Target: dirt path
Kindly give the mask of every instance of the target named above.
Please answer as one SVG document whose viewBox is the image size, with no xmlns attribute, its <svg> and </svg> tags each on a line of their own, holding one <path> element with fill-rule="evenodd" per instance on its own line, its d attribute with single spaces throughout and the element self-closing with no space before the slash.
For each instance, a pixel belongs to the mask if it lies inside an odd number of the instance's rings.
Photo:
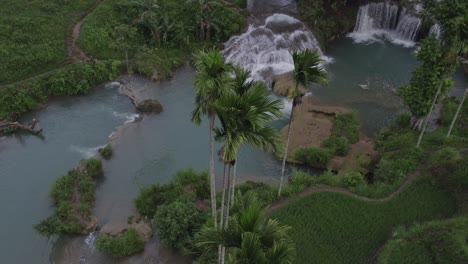
<svg viewBox="0 0 468 264">
<path fill-rule="evenodd" d="M 394 198 L 400 194 L 405 188 L 419 176 L 420 171 L 419 169 L 413 173 L 409 174 L 405 180 L 397 190 L 386 197 L 376 199 L 358 195 L 354 193 L 347 189 L 340 187 L 320 186 L 312 186 L 307 188 L 303 191 L 297 195 L 293 197 L 288 197 L 275 202 L 268 207 L 265 212 L 265 215 L 268 215 L 272 212 L 288 204 L 301 198 L 314 193 L 323 192 L 332 192 L 344 194 L 356 198 L 360 200 L 371 202 L 383 202 L 388 201 Z"/>
<path fill-rule="evenodd" d="M 70 59 L 73 61 L 92 61 L 93 59 L 89 56 L 78 46 L 77 42 L 81 31 L 81 27 L 85 18 L 96 10 L 96 9 L 103 1 L 104 0 L 99 0 L 90 8 L 82 15 L 81 19 L 77 22 L 73 28 L 71 38 L 67 40 L 67 53 L 68 59 Z"/>
</svg>

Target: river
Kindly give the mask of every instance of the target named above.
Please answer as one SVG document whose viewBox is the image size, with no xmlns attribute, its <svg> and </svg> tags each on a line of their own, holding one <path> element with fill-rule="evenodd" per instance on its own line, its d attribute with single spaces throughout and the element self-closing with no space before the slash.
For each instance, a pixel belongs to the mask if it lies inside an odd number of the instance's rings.
<svg viewBox="0 0 468 264">
<path fill-rule="evenodd" d="M 117 92 L 118 83 L 110 83 L 96 88 L 87 96 L 57 98 L 51 101 L 47 108 L 27 114 L 21 119 L 26 122 L 36 117 L 44 130 L 43 137 L 21 134 L 0 138 L 0 206 L 3 216 L 0 220 L 0 260 L 4 263 L 116 263 L 115 261 L 94 251 L 90 245 L 92 236 L 54 238 L 49 241 L 34 234 L 32 226 L 51 214 L 53 209 L 47 195 L 53 181 L 70 169 L 75 167 L 80 159 L 94 155 L 98 147 L 104 145 L 111 137 L 114 148 L 114 157 L 104 163 L 105 179 L 97 184 L 96 191 L 96 204 L 93 213 L 99 218 L 99 225 L 126 222 L 128 216 L 135 211 L 132 201 L 141 187 L 149 184 L 168 182 L 176 171 L 191 167 L 198 170 L 206 169 L 208 164 L 208 129 L 206 121 L 199 128 L 190 122 L 190 113 L 193 109 L 194 91 L 193 87 L 194 71 L 188 65 L 181 68 L 173 79 L 159 83 L 153 83 L 141 77 L 132 77 L 132 86 L 142 91 L 145 97 L 158 99 L 165 109 L 161 114 L 144 116 L 141 120 L 136 120 L 137 115 L 129 100 Z M 329 45 L 326 56 L 333 60 L 325 66 L 332 77 L 328 88 L 312 87 L 311 92 L 321 100 L 331 104 L 348 106 L 356 110 L 366 133 L 372 136 L 399 111 L 404 110 L 404 106 L 394 92 L 398 85 L 407 82 L 411 71 L 418 63 L 414 57 L 414 49 L 395 45 L 388 42 L 355 43 L 349 38 L 340 38 Z M 280 171 L 280 162 L 271 154 L 243 147 L 238 160 L 238 174 L 240 178 L 274 182 Z M 149 259 L 156 263 L 183 263 L 187 261 L 166 250 L 160 250 L 159 243 L 155 238 L 149 245 L 146 254 L 123 260 L 117 263 L 141 263 Z M 455 75 L 455 93 L 467 84 L 465 75 L 459 70 Z M 273 126 L 280 128 L 287 124 L 287 119 L 274 121 Z M 218 176 L 222 167 L 219 162 L 216 167 Z"/>
</svg>

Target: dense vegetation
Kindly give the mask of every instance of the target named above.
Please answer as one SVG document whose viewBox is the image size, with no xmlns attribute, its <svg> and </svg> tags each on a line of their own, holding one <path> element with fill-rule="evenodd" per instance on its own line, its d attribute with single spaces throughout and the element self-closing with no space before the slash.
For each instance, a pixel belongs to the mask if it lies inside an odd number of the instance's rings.
<svg viewBox="0 0 468 264">
<path fill-rule="evenodd" d="M 108 143 L 105 147 L 101 148 L 98 149 L 99 154 L 105 159 L 110 159 L 113 153 L 113 150 L 111 145 L 109 144 Z"/>
<path fill-rule="evenodd" d="M 60 1 L 38 0 L 34 1 L 24 0 L 2 1 L 0 8 L 0 46 L 0 85 L 17 81 L 48 70 L 55 68 L 65 61 L 67 53 L 66 46 L 66 38 L 70 36 L 73 24 L 88 9 L 93 5 L 95 1 L 89 0 L 78 0 Z"/>
<path fill-rule="evenodd" d="M 137 233 L 135 229 L 131 228 L 118 235 L 114 236 L 108 235 L 99 235 L 95 242 L 96 248 L 100 251 L 108 254 L 113 257 L 121 257 L 130 256 L 137 253 L 144 251 L 144 242 L 139 238 Z"/>
<path fill-rule="evenodd" d="M 426 178 L 415 183 L 399 196 L 391 201 L 380 203 L 362 201 L 347 195 L 324 192 L 313 194 L 292 202 L 288 205 L 273 212 L 269 217 L 280 221 L 293 227 L 291 234 L 296 244 L 298 254 L 296 263 L 342 263 L 344 258 L 350 263 L 361 263 L 368 262 L 373 253 L 390 237 L 394 229 L 400 225 L 409 225 L 416 221 L 422 221 L 450 216 L 455 210 L 455 205 L 451 197 L 433 186 Z"/>
<path fill-rule="evenodd" d="M 191 169 L 183 171 L 179 171 L 175 176 L 173 181 L 165 185 L 157 184 L 143 188 L 135 201 L 136 208 L 140 214 L 154 220 L 153 224 L 158 230 L 158 236 L 163 243 L 180 250 L 189 245 L 195 233 L 207 219 L 206 211 L 209 207 L 209 197 L 210 197 L 208 176 L 206 172 L 198 172 Z"/>
<path fill-rule="evenodd" d="M 19 115 L 32 109 L 41 103 L 45 102 L 49 96 L 70 95 L 85 94 L 93 87 L 103 82 L 111 80 L 120 75 L 121 71 L 121 63 L 118 61 L 101 61 L 103 62 L 93 63 L 89 62 L 76 64 L 71 64 L 45 75 L 13 85 L 1 87 L 0 100 L 0 119 L 16 119 Z"/>
<path fill-rule="evenodd" d="M 85 160 L 84 167 L 75 170 L 71 170 L 65 175 L 57 179 L 52 186 L 49 196 L 54 203 L 56 207 L 53 215 L 44 220 L 40 223 L 34 226 L 34 228 L 38 234 L 48 237 L 57 234 L 66 233 L 79 234 L 88 231 L 86 226 L 91 217 L 91 210 L 94 203 L 94 180 L 102 175 L 102 165 L 100 160 L 93 159 Z"/>
<path fill-rule="evenodd" d="M 443 221 L 432 221 L 427 223 L 415 225 L 408 229 L 400 228 L 396 231 L 394 236 L 385 246 L 379 256 L 378 260 L 378 264 L 403 263 L 425 264 L 430 263 L 468 263 L 468 242 L 466 238 L 468 237 L 468 217 L 461 217 Z"/>
</svg>

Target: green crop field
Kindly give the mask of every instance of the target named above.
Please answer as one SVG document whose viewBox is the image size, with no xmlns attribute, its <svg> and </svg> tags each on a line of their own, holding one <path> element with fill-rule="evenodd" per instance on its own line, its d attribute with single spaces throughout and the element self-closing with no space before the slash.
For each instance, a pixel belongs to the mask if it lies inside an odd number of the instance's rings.
<svg viewBox="0 0 468 264">
<path fill-rule="evenodd" d="M 455 202 L 449 195 L 438 190 L 426 179 L 421 179 L 411 185 L 395 199 L 385 202 L 367 202 L 340 193 L 324 192 L 313 194 L 292 202 L 272 213 L 269 218 L 276 218 L 283 223 L 293 226 L 291 234 L 296 243 L 297 251 L 296 263 L 367 263 L 376 251 L 391 237 L 394 230 L 401 225 L 410 225 L 415 222 L 419 222 L 449 217 L 455 212 Z"/>
<path fill-rule="evenodd" d="M 97 1 L 91 0 L 58 0 L 54 1 L 46 0 L 4 0 L 0 6 L 0 84 L 11 83 L 54 68 L 61 64 L 65 59 L 67 54 L 66 45 L 66 38 L 71 35 L 73 24 L 84 11 L 92 6 Z"/>
</svg>

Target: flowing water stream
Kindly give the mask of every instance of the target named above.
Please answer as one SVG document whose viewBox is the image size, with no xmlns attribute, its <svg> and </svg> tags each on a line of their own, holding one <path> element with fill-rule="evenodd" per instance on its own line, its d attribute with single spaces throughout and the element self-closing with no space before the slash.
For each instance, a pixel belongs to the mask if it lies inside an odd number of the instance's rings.
<svg viewBox="0 0 468 264">
<path fill-rule="evenodd" d="M 75 167 L 80 159 L 94 155 L 98 147 L 104 145 L 111 136 L 114 147 L 114 157 L 104 163 L 105 178 L 97 184 L 95 208 L 92 212 L 99 218 L 99 225 L 125 223 L 134 210 L 132 201 L 140 187 L 150 184 L 168 182 L 176 171 L 191 167 L 199 170 L 206 169 L 208 164 L 208 129 L 206 121 L 199 128 L 190 123 L 194 94 L 193 88 L 194 70 L 187 66 L 180 69 L 174 79 L 158 83 L 153 83 L 141 77 L 131 77 L 132 87 L 146 98 L 154 98 L 160 101 L 164 108 L 162 114 L 145 116 L 140 121 L 127 97 L 117 94 L 118 83 L 111 83 L 95 89 L 87 96 L 54 99 L 46 109 L 24 115 L 23 122 L 36 117 L 44 131 L 43 138 L 23 134 L 0 138 L 0 206 L 2 213 L 0 220 L 0 261 L 6 263 L 186 263 L 186 260 L 161 247 L 156 237 L 148 244 L 144 254 L 121 260 L 117 262 L 95 251 L 92 244 L 95 233 L 85 236 L 62 236 L 49 241 L 34 234 L 32 226 L 52 213 L 53 209 L 47 195 L 53 181 L 70 169 Z M 384 42 L 357 44 L 347 37 L 331 43 L 325 55 L 334 59 L 325 67 L 332 77 L 328 88 L 311 87 L 312 93 L 326 103 L 349 106 L 357 111 L 365 131 L 369 134 L 376 133 L 396 112 L 405 109 L 394 92 L 398 85 L 408 81 L 410 71 L 418 64 L 414 57 L 414 50 Z M 268 81 L 265 73 L 271 72 L 278 73 L 291 69 L 291 61 L 287 53 L 290 44 L 303 48 L 318 49 L 315 39 L 302 23 L 291 16 L 295 10 L 294 1 L 278 0 L 267 6 L 270 11 L 286 10 L 287 14 L 280 15 L 268 14 L 252 23 L 248 31 L 226 43 L 225 55 L 229 60 L 254 71 L 256 78 Z M 242 148 L 239 159 L 238 175 L 245 180 L 249 179 L 273 181 L 280 170 L 280 162 L 270 154 L 248 148 Z M 457 72 L 455 94 L 467 83 L 463 72 Z M 258 1 L 249 1 L 249 9 L 259 12 Z M 273 126 L 280 128 L 287 124 L 287 119 L 274 121 Z M 219 162 L 216 167 L 218 176 L 222 167 Z"/>
</svg>

